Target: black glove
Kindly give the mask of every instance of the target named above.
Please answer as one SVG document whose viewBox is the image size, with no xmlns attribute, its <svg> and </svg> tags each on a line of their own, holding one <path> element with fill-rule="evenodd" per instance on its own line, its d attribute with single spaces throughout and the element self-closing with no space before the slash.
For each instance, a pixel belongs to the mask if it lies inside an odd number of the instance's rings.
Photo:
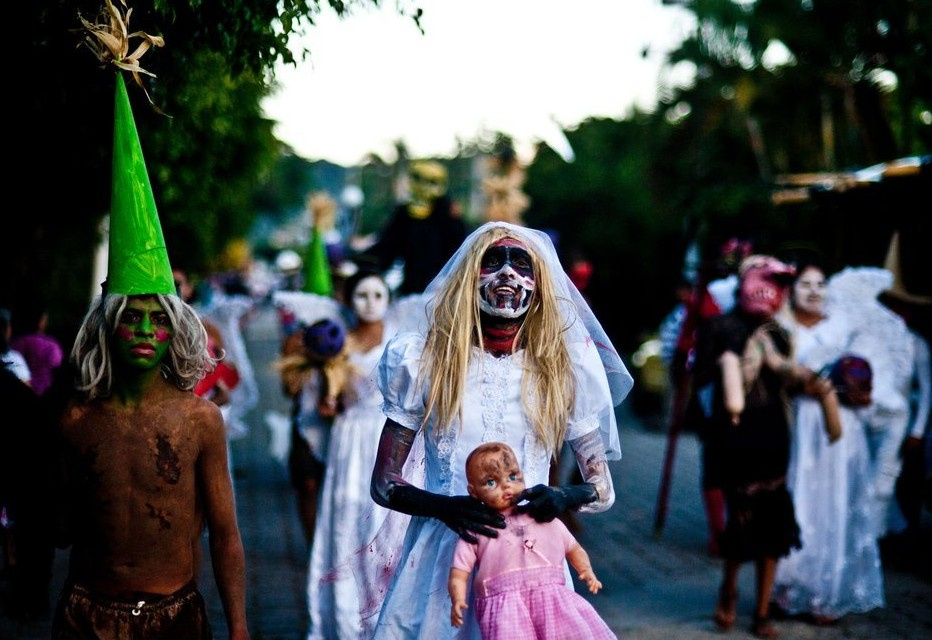
<svg viewBox="0 0 932 640">
<path fill-rule="evenodd" d="M 540 484 L 525 490 L 520 493 L 515 500 L 517 513 L 529 513 L 537 522 L 550 522 L 561 513 L 598 500 L 598 496 L 595 486 L 589 482 L 585 484 L 557 487 L 552 487 Z"/>
<path fill-rule="evenodd" d="M 505 529 L 504 516 L 471 496 L 447 496 L 426 491 L 410 485 L 394 485 L 388 493 L 389 508 L 412 515 L 432 517 L 440 520 L 467 542 L 475 543 L 479 541 L 471 532 L 497 538 L 498 533 L 489 527 Z"/>
</svg>

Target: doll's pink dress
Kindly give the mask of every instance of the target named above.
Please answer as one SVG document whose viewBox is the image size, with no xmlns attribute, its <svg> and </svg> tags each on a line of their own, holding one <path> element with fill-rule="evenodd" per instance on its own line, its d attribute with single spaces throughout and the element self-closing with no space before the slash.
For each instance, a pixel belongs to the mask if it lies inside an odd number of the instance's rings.
<svg viewBox="0 0 932 640">
<path fill-rule="evenodd" d="M 477 544 L 457 540 L 452 567 L 469 572 L 476 568 L 473 583 L 474 606 L 483 640 L 592 639 L 616 640 L 616 636 L 601 618 L 589 602 L 577 593 L 565 581 L 564 561 L 568 552 L 578 543 L 562 522 L 556 519 L 548 523 L 539 523 L 526 514 L 506 514 L 506 528 L 495 538 L 480 536 Z"/>
</svg>

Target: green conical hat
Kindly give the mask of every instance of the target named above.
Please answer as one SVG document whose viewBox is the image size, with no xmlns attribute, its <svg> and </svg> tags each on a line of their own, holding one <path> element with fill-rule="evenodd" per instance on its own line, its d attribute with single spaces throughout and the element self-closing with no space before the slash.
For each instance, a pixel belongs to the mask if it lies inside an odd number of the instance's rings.
<svg viewBox="0 0 932 640">
<path fill-rule="evenodd" d="M 305 273 L 303 289 L 305 292 L 328 296 L 333 294 L 333 285 L 330 267 L 324 242 L 320 231 L 312 227 L 310 242 L 307 249 L 307 254 L 304 261 Z"/>
<path fill-rule="evenodd" d="M 108 292 L 130 295 L 151 294 L 176 294 L 174 280 L 139 139 L 122 74 L 117 73 L 115 100 L 111 206 L 107 287 Z"/>
</svg>

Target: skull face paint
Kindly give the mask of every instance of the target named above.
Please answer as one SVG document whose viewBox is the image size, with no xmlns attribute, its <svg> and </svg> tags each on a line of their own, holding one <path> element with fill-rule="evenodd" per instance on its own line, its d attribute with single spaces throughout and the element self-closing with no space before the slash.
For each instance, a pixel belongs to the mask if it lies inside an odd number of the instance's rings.
<svg viewBox="0 0 932 640">
<path fill-rule="evenodd" d="M 479 277 L 479 295 L 480 309 L 489 315 L 511 319 L 521 317 L 528 309 L 536 284 L 531 257 L 524 244 L 517 239 L 505 238 L 494 243 L 486 251 L 482 258 Z"/>
</svg>

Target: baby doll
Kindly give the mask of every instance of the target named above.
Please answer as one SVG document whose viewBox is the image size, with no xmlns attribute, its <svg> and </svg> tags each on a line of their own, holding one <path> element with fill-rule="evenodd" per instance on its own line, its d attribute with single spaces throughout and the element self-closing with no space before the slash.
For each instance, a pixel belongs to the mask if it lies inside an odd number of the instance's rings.
<svg viewBox="0 0 932 640">
<path fill-rule="evenodd" d="M 593 572 L 588 555 L 561 521 L 537 522 L 530 515 L 515 513 L 514 501 L 525 488 L 525 482 L 514 451 L 503 442 L 488 442 L 477 446 L 465 460 L 469 495 L 504 514 L 506 526 L 496 537 L 478 536 L 477 544 L 458 539 L 448 583 L 451 605 L 451 624 L 455 627 L 463 626 L 470 574 L 476 569 L 473 585 L 477 618 L 483 639 L 526 637 L 542 638 L 575 637 L 614 639 L 615 635 L 589 603 L 565 583 L 564 559 L 568 560 L 591 593 L 597 593 L 602 585 Z"/>
</svg>

